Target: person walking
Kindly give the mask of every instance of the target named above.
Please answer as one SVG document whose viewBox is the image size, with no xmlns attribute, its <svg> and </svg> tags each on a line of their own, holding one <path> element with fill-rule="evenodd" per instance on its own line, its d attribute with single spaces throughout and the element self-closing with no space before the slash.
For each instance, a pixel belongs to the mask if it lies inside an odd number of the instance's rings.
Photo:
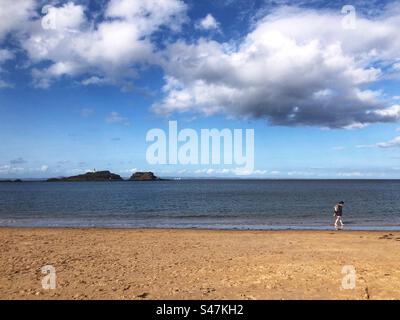
<svg viewBox="0 0 400 320">
<path fill-rule="evenodd" d="M 334 213 L 335 221 L 334 225 L 336 230 L 342 230 L 343 228 L 343 223 L 342 218 L 344 202 L 342 201 L 341 201 L 335 205 L 334 208 Z"/>
</svg>

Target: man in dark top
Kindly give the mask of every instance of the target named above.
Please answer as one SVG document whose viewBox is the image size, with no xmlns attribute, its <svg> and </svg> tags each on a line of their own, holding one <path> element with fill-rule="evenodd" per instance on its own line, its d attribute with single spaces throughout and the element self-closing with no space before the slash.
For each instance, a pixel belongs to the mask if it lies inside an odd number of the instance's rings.
<svg viewBox="0 0 400 320">
<path fill-rule="evenodd" d="M 336 230 L 341 229 L 343 229 L 343 225 L 342 216 L 344 203 L 345 202 L 341 201 L 335 205 L 334 210 L 334 216 L 336 219 L 334 225 Z"/>
</svg>

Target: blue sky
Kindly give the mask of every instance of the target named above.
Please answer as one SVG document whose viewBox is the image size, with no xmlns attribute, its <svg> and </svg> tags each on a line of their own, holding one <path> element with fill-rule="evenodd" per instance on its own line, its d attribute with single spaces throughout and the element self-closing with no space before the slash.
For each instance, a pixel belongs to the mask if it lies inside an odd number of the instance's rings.
<svg viewBox="0 0 400 320">
<path fill-rule="evenodd" d="M 353 1 L 356 17 L 354 28 L 344 28 L 341 9 L 348 1 L 249 1 L 234 0 L 212 1 L 153 0 L 69 1 L 22 1 L 0 0 L 0 178 L 40 178 L 78 174 L 93 169 L 108 169 L 125 177 L 137 170 L 150 170 L 161 176 L 192 177 L 237 177 L 234 165 L 150 165 L 146 160 L 146 133 L 153 128 L 168 129 L 168 120 L 177 120 L 179 129 L 191 128 L 199 132 L 204 128 L 255 129 L 255 171 L 238 177 L 247 178 L 400 178 L 400 53 L 400 6 L 394 1 Z"/>
</svg>

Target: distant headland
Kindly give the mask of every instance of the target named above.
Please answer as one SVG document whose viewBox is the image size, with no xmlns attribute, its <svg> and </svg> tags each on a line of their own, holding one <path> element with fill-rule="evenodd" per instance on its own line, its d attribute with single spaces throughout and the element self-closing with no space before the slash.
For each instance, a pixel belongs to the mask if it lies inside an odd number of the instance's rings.
<svg viewBox="0 0 400 320">
<path fill-rule="evenodd" d="M 67 177 L 53 178 L 47 179 L 47 182 L 75 182 L 98 181 L 126 181 L 119 175 L 111 172 L 107 170 L 105 171 L 101 171 L 87 172 L 87 173 L 74 176 Z M 163 180 L 156 176 L 155 176 L 153 172 L 135 172 L 129 179 L 128 181 L 154 181 Z"/>
</svg>

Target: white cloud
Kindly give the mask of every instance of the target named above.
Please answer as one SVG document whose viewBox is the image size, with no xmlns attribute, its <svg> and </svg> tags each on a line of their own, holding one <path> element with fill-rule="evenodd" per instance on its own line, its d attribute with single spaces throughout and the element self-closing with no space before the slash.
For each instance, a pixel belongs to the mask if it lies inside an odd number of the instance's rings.
<svg viewBox="0 0 400 320">
<path fill-rule="evenodd" d="M 236 168 L 230 171 L 237 176 L 242 176 L 259 175 L 264 175 L 268 172 L 265 170 L 251 170 L 244 168 Z"/>
<path fill-rule="evenodd" d="M 35 6 L 35 0 L 1 0 L 0 19 L 0 41 L 10 32 L 21 29 L 22 25 L 26 24 L 29 18 L 35 16 L 34 10 Z"/>
<path fill-rule="evenodd" d="M 287 172 L 287 175 L 292 176 L 315 176 L 316 174 L 315 172 L 307 171 L 291 171 Z"/>
<path fill-rule="evenodd" d="M 394 105 L 392 106 L 387 108 L 374 111 L 374 113 L 380 116 L 382 116 L 382 118 L 387 118 L 391 119 L 392 118 L 396 119 L 400 119 L 400 105 Z"/>
<path fill-rule="evenodd" d="M 356 29 L 349 31 L 341 27 L 342 15 L 337 11 L 303 9 L 285 6 L 274 11 L 270 11 L 256 22 L 252 30 L 242 38 L 223 42 L 201 38 L 188 43 L 180 39 L 160 53 L 154 39 L 155 34 L 162 28 L 174 32 L 178 31 L 187 20 L 186 12 L 187 6 L 183 0 L 150 0 L 146 1 L 110 0 L 99 13 L 105 19 L 97 19 L 85 14 L 88 8 L 83 5 L 70 2 L 49 9 L 44 17 L 35 13 L 37 2 L 30 0 L 2 0 L 2 8 L 0 15 L 0 41 L 11 31 L 28 55 L 32 67 L 33 85 L 39 88 L 48 88 L 55 81 L 63 77 L 77 78 L 77 82 L 86 85 L 114 84 L 126 88 L 138 75 L 140 66 L 148 64 L 160 64 L 165 72 L 164 98 L 152 107 L 157 113 L 192 112 L 207 115 L 222 113 L 232 117 L 263 118 L 273 124 L 286 125 L 313 125 L 335 128 L 360 128 L 371 123 L 400 121 L 400 110 L 398 105 L 390 105 L 385 98 L 385 91 L 367 89 L 381 80 L 398 74 L 400 43 L 398 32 L 400 28 L 400 11 L 392 9 L 382 12 L 373 18 L 358 16 Z M 210 30 L 219 28 L 219 23 L 210 13 L 196 24 L 200 28 Z M 55 29 L 44 29 L 41 22 L 53 19 Z M 13 86 L 5 80 L 0 78 L 0 88 Z M 0 63 L 10 54 L 0 50 Z"/>
<path fill-rule="evenodd" d="M 400 27 L 400 17 L 389 13 L 369 20 L 360 16 L 357 21 L 357 29 L 350 32 L 341 28 L 342 15 L 325 11 L 318 12 L 314 10 L 289 8 L 285 7 L 270 14 L 256 24 L 254 28 L 243 40 L 236 43 L 222 43 L 202 38 L 193 44 L 179 41 L 167 48 L 164 53 L 163 67 L 166 73 L 165 98 L 152 107 L 157 113 L 166 114 L 174 112 L 192 112 L 207 115 L 221 113 L 236 117 L 245 117 L 264 118 L 273 124 L 286 125 L 315 125 L 334 128 L 360 128 L 370 123 L 381 122 L 392 122 L 400 119 L 397 107 L 388 105 L 382 97 L 383 92 L 365 89 L 366 86 L 378 82 L 384 75 L 379 64 L 392 62 L 400 58 L 400 39 L 397 32 Z"/>
<path fill-rule="evenodd" d="M 74 33 L 78 33 L 81 27 L 86 21 L 84 10 L 84 7 L 80 5 L 76 5 L 72 2 L 66 3 L 60 8 L 49 6 L 47 11 L 45 15 L 42 19 L 42 26 L 48 22 L 48 25 L 43 28 L 47 28 L 54 29 L 60 31 L 65 31 Z"/>
<path fill-rule="evenodd" d="M 122 116 L 120 113 L 113 111 L 107 116 L 106 121 L 107 123 L 114 124 L 123 124 L 129 126 L 130 124 L 130 122 L 128 118 Z"/>
<path fill-rule="evenodd" d="M 193 173 L 198 174 L 217 175 L 215 176 L 224 175 L 247 176 L 256 176 L 268 174 L 266 170 L 251 170 L 241 167 L 237 167 L 235 168 L 204 168 L 193 171 Z M 184 172 L 179 172 L 182 173 Z"/>
<path fill-rule="evenodd" d="M 0 165 L 0 174 L 8 174 L 21 173 L 25 171 L 25 168 L 16 166 L 8 165 Z"/>
<path fill-rule="evenodd" d="M 365 145 L 359 145 L 356 147 L 361 148 L 372 148 L 376 147 L 383 148 L 391 148 L 400 147 L 400 136 L 398 136 L 391 140 L 386 142 L 380 142 L 375 144 Z"/>
<path fill-rule="evenodd" d="M 107 84 L 109 81 L 106 79 L 95 76 L 91 76 L 93 77 L 90 77 L 81 81 L 82 84 L 86 86 L 89 85 L 100 85 Z"/>
<path fill-rule="evenodd" d="M 3 74 L 2 64 L 9 60 L 13 59 L 14 58 L 14 54 L 12 51 L 5 49 L 0 49 L 0 89 L 7 88 L 12 88 L 13 86 L 14 85 L 5 80 L 1 78 L 2 72 Z"/>
<path fill-rule="evenodd" d="M 9 51 L 11 50 L 4 49 L 0 49 L 0 64 L 4 62 L 13 58 L 14 56 L 13 52 Z"/>
<path fill-rule="evenodd" d="M 11 166 L 9 165 L 1 165 L 0 168 L 0 173 L 8 173 Z"/>
<path fill-rule="evenodd" d="M 43 18 L 45 21 L 53 19 L 55 23 L 49 23 L 50 28 L 43 28 L 40 18 L 32 21 L 28 29 L 19 38 L 23 48 L 27 51 L 29 58 L 35 63 L 43 61 L 50 62 L 49 67 L 33 69 L 34 85 L 41 88 L 47 88 L 57 79 L 63 76 L 75 77 L 82 75 L 89 75 L 82 83 L 86 85 L 109 82 L 116 84 L 137 77 L 136 68 L 138 64 L 153 62 L 155 48 L 151 36 L 163 26 L 177 31 L 186 18 L 186 6 L 182 0 L 152 0 L 146 1 L 112 0 L 107 4 L 104 13 L 105 19 L 100 22 L 90 21 L 85 15 L 86 7 L 70 2 L 66 3 L 61 6 L 51 8 Z"/>
<path fill-rule="evenodd" d="M 63 76 L 72 76 L 78 74 L 81 69 L 80 65 L 72 61 L 62 61 L 64 62 L 59 62 L 52 64 L 49 68 L 39 69 L 35 68 L 32 70 L 32 74 L 34 87 L 44 89 L 49 88 L 54 80 Z"/>
<path fill-rule="evenodd" d="M 14 85 L 4 80 L 0 79 L 0 89 L 5 88 L 13 88 L 14 86 Z"/>
<path fill-rule="evenodd" d="M 197 28 L 205 30 L 219 30 L 219 24 L 215 18 L 210 14 L 207 14 L 206 17 L 205 17 L 201 20 L 199 22 L 196 26 Z"/>
<path fill-rule="evenodd" d="M 400 71 L 400 62 L 396 62 L 398 63 L 394 63 L 392 66 L 393 69 L 398 70 Z"/>
<path fill-rule="evenodd" d="M 143 1 L 121 0 L 111 0 L 107 8 L 106 13 L 107 17 L 123 19 L 135 24 L 136 27 L 140 33 L 146 35 L 150 34 L 156 30 L 162 25 L 168 26 L 171 30 L 178 31 L 183 23 L 186 21 L 186 12 L 187 6 L 183 1 L 175 0 L 149 0 Z"/>
<path fill-rule="evenodd" d="M 343 177 L 361 177 L 365 175 L 359 172 L 340 172 L 336 174 L 338 175 L 336 176 Z"/>
<path fill-rule="evenodd" d="M 382 148 L 387 148 L 400 147 L 400 136 L 397 137 L 387 142 L 385 142 L 377 143 L 376 146 Z"/>
<path fill-rule="evenodd" d="M 206 172 L 206 174 L 210 174 L 208 175 L 213 174 L 216 172 L 215 169 L 209 168 L 211 169 L 207 169 Z"/>
</svg>

